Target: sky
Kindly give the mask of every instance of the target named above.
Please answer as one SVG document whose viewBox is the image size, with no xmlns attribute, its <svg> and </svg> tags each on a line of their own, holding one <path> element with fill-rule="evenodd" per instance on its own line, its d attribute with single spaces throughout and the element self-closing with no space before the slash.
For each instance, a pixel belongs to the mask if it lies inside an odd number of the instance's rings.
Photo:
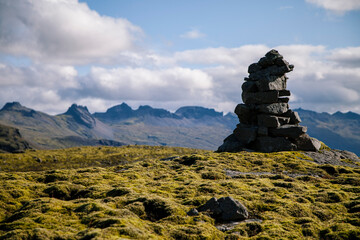
<svg viewBox="0 0 360 240">
<path fill-rule="evenodd" d="M 87 106 L 90 112 L 105 112 L 107 108 L 125 102 L 135 109 L 142 104 L 173 111 L 182 106 L 205 106 L 225 113 L 232 112 L 237 104 L 241 102 L 241 86 L 248 74 L 247 69 L 250 64 L 256 62 L 271 49 L 277 49 L 295 68 L 288 76 L 288 88 L 291 92 L 290 107 L 323 112 L 349 111 L 360 113 L 360 0 L 255 0 L 249 1 L 227 0 L 58 0 L 0 0 L 0 108 L 7 102 L 17 101 L 30 108 L 52 114 L 64 113 L 72 103 Z"/>
</svg>

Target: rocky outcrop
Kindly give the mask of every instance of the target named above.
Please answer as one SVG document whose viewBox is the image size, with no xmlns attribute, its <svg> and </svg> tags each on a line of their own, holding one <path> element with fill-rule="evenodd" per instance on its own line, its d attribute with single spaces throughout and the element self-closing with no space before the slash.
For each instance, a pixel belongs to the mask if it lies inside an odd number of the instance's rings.
<svg viewBox="0 0 360 240">
<path fill-rule="evenodd" d="M 72 104 L 72 105 L 67 111 L 64 115 L 69 115 L 73 117 L 75 121 L 79 123 L 80 124 L 84 125 L 89 128 L 94 128 L 96 125 L 96 121 L 94 117 L 90 114 L 86 106 L 81 106 L 76 104 Z"/>
<path fill-rule="evenodd" d="M 247 149 L 263 152 L 288 151 L 293 150 L 316 151 L 320 149 L 321 143 L 316 139 L 310 137 L 307 133 L 307 127 L 298 125 L 301 121 L 298 114 L 289 108 L 289 101 L 290 91 L 286 89 L 287 83 L 287 78 L 286 74 L 294 69 L 294 66 L 290 64 L 275 50 L 271 50 L 262 58 L 256 63 L 251 64 L 248 69 L 249 76 L 245 78 L 245 81 L 242 86 L 242 97 L 243 103 L 236 106 L 235 113 L 238 117 L 240 122 L 232 134 L 225 139 L 223 144 L 218 148 L 218 152 L 234 152 Z"/>
<path fill-rule="evenodd" d="M 0 124 L 0 152 L 20 153 L 25 152 L 26 149 L 30 149 L 31 148 L 28 142 L 24 139 L 22 137 L 20 133 L 19 129 L 7 126 Z"/>
</svg>

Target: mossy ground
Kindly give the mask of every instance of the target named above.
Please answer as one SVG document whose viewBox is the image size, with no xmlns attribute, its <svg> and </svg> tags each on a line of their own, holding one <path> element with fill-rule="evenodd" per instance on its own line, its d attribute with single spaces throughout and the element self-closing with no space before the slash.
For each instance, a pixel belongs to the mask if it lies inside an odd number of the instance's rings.
<svg viewBox="0 0 360 240">
<path fill-rule="evenodd" d="M 28 151 L 23 154 L 0 154 L 0 239 L 248 239 L 360 239 L 360 169 L 340 166 L 318 165 L 310 161 L 302 160 L 308 158 L 298 152 L 264 153 L 216 153 L 209 151 L 181 148 L 138 146 L 116 147 L 86 147 L 56 150 Z M 251 218 L 261 221 L 239 223 L 235 228 L 224 232 L 217 229 L 214 220 L 205 214 L 189 217 L 186 213 L 192 208 L 200 206 L 212 197 L 222 197 L 231 196 L 241 202 L 248 208 Z M 235 177 L 226 176 L 227 169 L 240 174 Z"/>
</svg>

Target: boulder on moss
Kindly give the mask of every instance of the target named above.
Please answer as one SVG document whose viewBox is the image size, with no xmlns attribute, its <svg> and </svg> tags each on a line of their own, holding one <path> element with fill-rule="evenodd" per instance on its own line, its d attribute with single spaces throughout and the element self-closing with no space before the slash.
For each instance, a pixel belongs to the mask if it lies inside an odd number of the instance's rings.
<svg viewBox="0 0 360 240">
<path fill-rule="evenodd" d="M 221 222 L 233 221 L 244 220 L 249 216 L 248 212 L 245 206 L 240 203 L 240 202 L 236 200 L 231 197 L 223 197 L 218 199 L 214 197 L 213 197 L 203 205 L 197 208 L 198 213 L 199 212 L 208 212 L 216 221 Z"/>
</svg>

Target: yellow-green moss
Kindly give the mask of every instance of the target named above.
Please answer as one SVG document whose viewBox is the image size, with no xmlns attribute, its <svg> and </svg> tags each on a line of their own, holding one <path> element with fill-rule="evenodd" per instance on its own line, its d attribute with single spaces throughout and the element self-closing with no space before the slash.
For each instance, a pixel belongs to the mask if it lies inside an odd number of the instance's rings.
<svg viewBox="0 0 360 240">
<path fill-rule="evenodd" d="M 325 165 L 321 166 L 308 161 L 303 161 L 307 158 L 299 152 L 261 153 L 214 153 L 209 151 L 190 149 L 142 146 L 116 147 L 87 147 L 58 150 L 30 151 L 23 154 L 0 154 L 0 206 L 0 239 L 53 239 L 61 237 L 67 239 L 246 239 L 351 239 L 359 234 L 359 187 L 360 171 L 355 168 Z M 230 196 L 244 203 L 255 222 L 242 222 L 233 229 L 225 232 L 218 230 L 215 221 L 205 214 L 190 217 L 185 214 L 192 208 L 197 208 L 213 197 L 219 197 Z M 233 178 L 226 175 L 226 170 L 242 173 Z"/>
</svg>

